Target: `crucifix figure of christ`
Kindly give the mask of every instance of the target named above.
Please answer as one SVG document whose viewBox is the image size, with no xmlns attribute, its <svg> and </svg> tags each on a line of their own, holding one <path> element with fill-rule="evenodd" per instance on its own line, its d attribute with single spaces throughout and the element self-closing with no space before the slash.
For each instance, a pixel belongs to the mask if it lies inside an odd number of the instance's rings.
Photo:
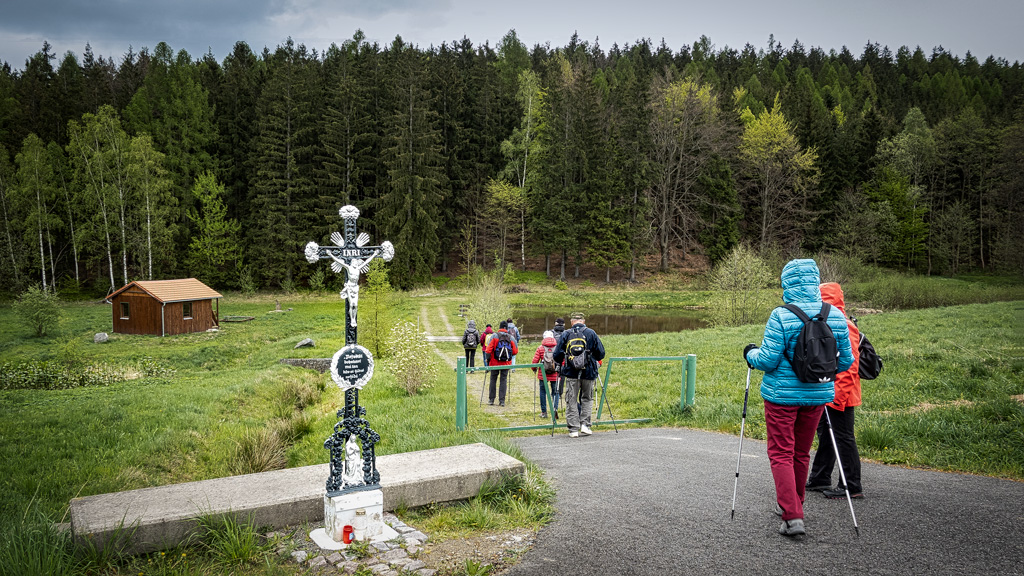
<svg viewBox="0 0 1024 576">
<path fill-rule="evenodd" d="M 368 273 L 370 262 L 377 257 L 389 262 L 394 257 L 394 249 L 391 243 L 386 241 L 379 246 L 367 246 L 369 235 L 364 232 L 357 234 L 356 223 L 360 213 L 356 207 L 347 204 L 338 211 L 345 223 L 344 234 L 337 232 L 331 234 L 332 246 L 320 246 L 310 241 L 305 248 L 305 255 L 308 262 L 313 263 L 323 259 L 331 260 L 331 268 L 335 273 L 346 273 L 346 279 L 339 296 L 346 301 L 346 344 L 356 344 L 357 312 L 360 273 Z"/>
</svg>

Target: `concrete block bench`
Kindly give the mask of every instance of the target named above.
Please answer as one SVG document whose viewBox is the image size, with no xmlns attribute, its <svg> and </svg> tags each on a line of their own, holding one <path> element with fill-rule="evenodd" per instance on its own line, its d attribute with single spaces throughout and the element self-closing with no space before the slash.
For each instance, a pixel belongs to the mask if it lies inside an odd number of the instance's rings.
<svg viewBox="0 0 1024 576">
<path fill-rule="evenodd" d="M 258 526 L 277 528 L 304 523 L 318 523 L 323 521 L 325 484 L 330 471 L 328 464 L 310 466 L 76 498 L 70 501 L 71 528 L 76 541 L 102 548 L 120 539 L 126 553 L 140 554 L 174 547 L 196 531 L 198 516 L 232 514 L 241 521 L 251 519 Z M 377 460 L 384 500 L 384 510 L 392 510 L 399 505 L 414 507 L 431 503 L 465 499 L 475 496 L 486 481 L 497 481 L 504 475 L 525 473 L 525 464 L 484 444 L 478 443 L 402 454 L 379 456 Z"/>
</svg>

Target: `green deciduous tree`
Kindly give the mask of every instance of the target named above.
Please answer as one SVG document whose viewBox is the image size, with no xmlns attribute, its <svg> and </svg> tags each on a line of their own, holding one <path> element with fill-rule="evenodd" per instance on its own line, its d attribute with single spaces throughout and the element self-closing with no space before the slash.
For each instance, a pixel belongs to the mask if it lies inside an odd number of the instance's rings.
<svg viewBox="0 0 1024 576">
<path fill-rule="evenodd" d="M 777 97 L 772 109 L 755 116 L 746 110 L 743 117 L 745 125 L 738 148 L 746 182 L 748 214 L 754 214 L 758 222 L 750 227 L 762 250 L 773 244 L 784 245 L 798 243 L 804 230 L 811 221 L 809 203 L 816 191 L 818 174 L 815 164 L 817 156 L 814 150 L 804 150 L 798 143 L 791 126 L 781 111 L 779 99 Z"/>
</svg>

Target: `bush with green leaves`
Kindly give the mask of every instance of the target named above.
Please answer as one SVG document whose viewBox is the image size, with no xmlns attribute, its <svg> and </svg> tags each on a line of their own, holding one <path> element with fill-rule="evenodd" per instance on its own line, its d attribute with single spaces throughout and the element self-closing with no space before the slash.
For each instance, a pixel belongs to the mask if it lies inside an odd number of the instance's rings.
<svg viewBox="0 0 1024 576">
<path fill-rule="evenodd" d="M 371 262 L 369 271 L 366 275 L 366 285 L 361 291 L 359 302 L 358 318 L 361 340 L 376 358 L 381 359 L 387 357 L 390 351 L 388 344 L 389 340 L 390 328 L 394 322 L 394 310 L 397 297 L 394 290 L 390 284 L 387 265 L 383 260 L 376 259 Z"/>
<path fill-rule="evenodd" d="M 506 291 L 506 287 L 499 269 L 488 272 L 480 272 L 477 276 L 477 281 L 470 294 L 470 316 L 480 326 L 490 323 L 495 325 L 502 320 L 512 317 L 512 307 Z"/>
<path fill-rule="evenodd" d="M 402 385 L 410 396 L 416 395 L 419 391 L 432 386 L 438 372 L 437 364 L 434 358 L 433 348 L 426 339 L 426 335 L 417 329 L 415 325 L 407 321 L 396 324 L 393 328 L 391 334 L 391 341 L 401 343 L 397 348 L 387 364 L 397 382 Z"/>
<path fill-rule="evenodd" d="M 713 293 L 711 298 L 713 310 L 711 321 L 715 326 L 735 326 L 753 323 L 764 322 L 773 306 L 774 294 L 766 289 L 773 287 L 776 277 L 766 263 L 750 248 L 744 245 L 739 245 L 715 267 L 711 273 L 709 283 Z"/>
<path fill-rule="evenodd" d="M 45 290 L 32 286 L 18 297 L 14 305 L 15 310 L 26 326 L 30 328 L 37 337 L 46 336 L 58 327 L 63 317 L 63 313 L 59 298 L 55 292 Z"/>
</svg>

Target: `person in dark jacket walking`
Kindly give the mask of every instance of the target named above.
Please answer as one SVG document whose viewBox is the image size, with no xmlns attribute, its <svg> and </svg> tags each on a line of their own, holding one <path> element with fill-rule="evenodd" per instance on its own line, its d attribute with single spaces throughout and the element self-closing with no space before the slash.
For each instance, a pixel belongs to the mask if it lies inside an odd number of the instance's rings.
<svg viewBox="0 0 1024 576">
<path fill-rule="evenodd" d="M 601 341 L 596 332 L 585 325 L 584 314 L 577 312 L 570 316 L 571 328 L 564 331 L 559 339 L 553 356 L 555 361 L 561 365 L 561 371 L 565 374 L 566 396 L 566 423 L 570 438 L 577 438 L 580 434 L 587 435 L 593 434 L 590 428 L 594 385 L 598 375 L 598 362 L 605 357 L 605 350 Z M 574 356 L 583 355 L 583 369 L 574 366 Z"/>
<path fill-rule="evenodd" d="M 838 373 L 834 382 L 835 398 L 825 408 L 832 425 L 847 486 L 840 483 L 833 490 L 831 482 L 831 475 L 836 461 L 835 450 L 828 435 L 828 421 L 823 414 L 817 427 L 818 447 L 807 483 L 806 490 L 820 490 L 829 499 L 845 499 L 845 488 L 849 487 L 850 498 L 857 499 L 863 498 L 860 460 L 854 432 L 854 407 L 861 405 L 861 387 L 859 371 L 859 350 L 860 334 L 855 324 L 847 318 L 853 362 L 848 370 Z M 827 283 L 820 286 L 822 299 L 845 314 L 845 303 L 842 289 L 838 283 Z"/>
<path fill-rule="evenodd" d="M 744 359 L 750 368 L 764 371 L 761 388 L 764 404 L 767 438 L 767 450 L 777 495 L 776 513 L 783 518 L 778 533 L 791 537 L 805 534 L 803 503 L 810 459 L 809 453 L 825 404 L 834 400 L 834 385 L 831 380 L 818 383 L 801 383 L 790 362 L 804 322 L 794 313 L 782 306 L 774 309 L 766 325 L 761 346 L 750 344 L 743 349 Z M 822 310 L 818 267 L 812 259 L 796 259 L 786 264 L 781 274 L 784 302 L 795 304 L 811 318 Z M 847 370 L 854 361 L 845 317 L 841 310 L 831 307 L 826 321 L 834 336 L 838 352 L 837 373 Z"/>
<path fill-rule="evenodd" d="M 465 331 L 462 340 L 465 352 L 466 360 L 466 367 L 475 367 L 475 352 L 481 341 L 481 335 L 476 328 L 476 324 L 474 320 L 469 320 Z"/>
</svg>

